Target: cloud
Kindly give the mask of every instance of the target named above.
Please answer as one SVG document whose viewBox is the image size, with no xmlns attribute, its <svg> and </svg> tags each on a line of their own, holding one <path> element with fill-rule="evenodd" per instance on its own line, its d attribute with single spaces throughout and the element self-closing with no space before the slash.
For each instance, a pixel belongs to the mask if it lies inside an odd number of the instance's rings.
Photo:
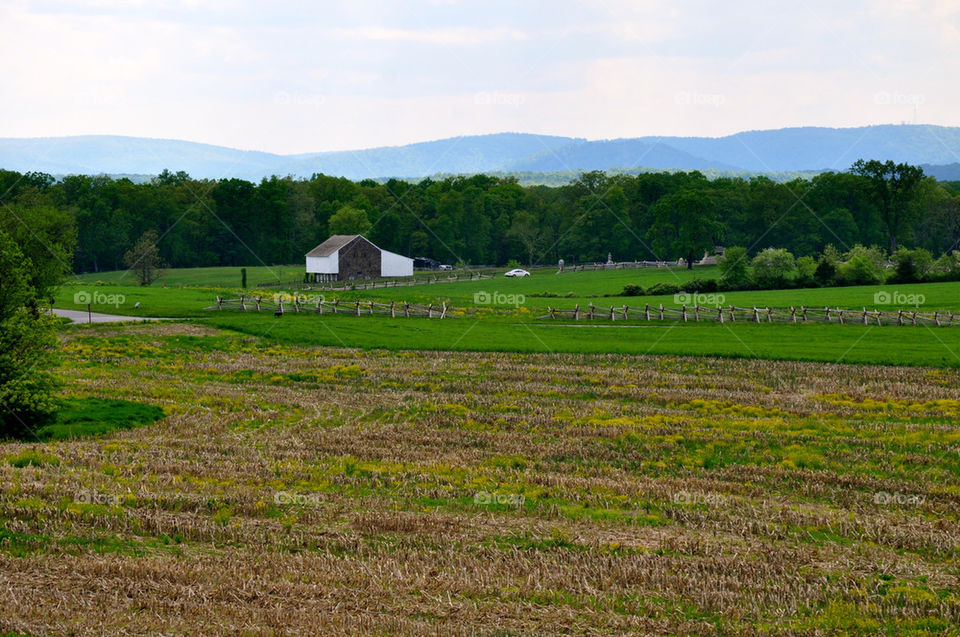
<svg viewBox="0 0 960 637">
<path fill-rule="evenodd" d="M 55 0 L 14 2 L 0 5 L 0 64 L 4 69 L 4 100 L 0 101 L 0 137 L 104 133 L 177 138 L 278 152 L 303 152 L 397 144 L 447 136 L 512 130 L 600 138 L 658 134 L 721 135 L 743 129 L 806 125 L 852 125 L 909 121 L 956 125 L 960 88 L 947 80 L 960 53 L 960 6 L 953 2 L 837 2 L 825 0 L 764 5 L 744 0 L 730 0 L 719 13 L 712 1 L 656 2 L 555 0 L 526 2 L 429 0 L 402 4 L 383 0 L 330 4 L 297 0 L 287 3 L 182 0 L 172 3 Z"/>
</svg>

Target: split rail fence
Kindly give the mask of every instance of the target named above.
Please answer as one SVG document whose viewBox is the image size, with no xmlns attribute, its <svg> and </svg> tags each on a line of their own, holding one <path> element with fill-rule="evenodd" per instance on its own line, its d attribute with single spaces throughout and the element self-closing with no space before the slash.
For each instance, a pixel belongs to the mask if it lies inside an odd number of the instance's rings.
<svg viewBox="0 0 960 637">
<path fill-rule="evenodd" d="M 336 299 L 331 301 L 322 299 L 316 302 L 308 301 L 303 297 L 296 297 L 285 303 L 281 297 L 275 301 L 266 300 L 261 297 L 241 297 L 237 299 L 224 299 L 217 297 L 216 304 L 207 309 L 251 311 L 272 311 L 275 316 L 281 316 L 285 313 L 294 312 L 313 312 L 319 314 L 329 313 L 336 314 L 350 314 L 358 316 L 373 314 L 388 315 L 395 318 L 400 317 L 449 318 L 447 303 L 421 305 L 402 302 L 379 303 L 371 301 L 341 301 Z"/>
<path fill-rule="evenodd" d="M 582 310 L 578 304 L 574 309 L 547 308 L 547 314 L 537 317 L 543 319 L 571 318 L 575 320 L 592 320 L 603 319 L 612 321 L 623 320 L 694 322 L 745 322 L 762 323 L 776 322 L 811 323 L 817 322 L 842 324 L 932 326 L 938 327 L 960 325 L 960 315 L 949 311 L 921 312 L 917 310 L 904 310 L 888 311 L 861 309 L 794 307 L 784 308 L 734 307 L 716 307 L 690 306 L 670 307 L 646 305 L 642 307 L 620 306 L 611 306 L 607 309 L 595 306 L 591 303 Z"/>
</svg>

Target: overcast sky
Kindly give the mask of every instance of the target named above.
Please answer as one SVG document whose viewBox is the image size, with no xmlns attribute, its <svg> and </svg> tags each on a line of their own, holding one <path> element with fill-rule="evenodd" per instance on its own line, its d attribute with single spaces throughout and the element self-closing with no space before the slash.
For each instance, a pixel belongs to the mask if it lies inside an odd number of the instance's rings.
<svg viewBox="0 0 960 637">
<path fill-rule="evenodd" d="M 960 125 L 960 1 L 695 1 L 460 2 L 456 0 L 313 2 L 199 0 L 123 2 L 117 0 L 4 2 L 0 3 L 0 66 L 3 70 L 0 137 L 112 134 L 181 139 L 282 153 L 361 148 L 463 135 L 513 131 L 576 136 L 594 139 L 654 135 L 724 135 L 743 130 L 811 125 L 840 126 L 908 122 Z"/>
</svg>

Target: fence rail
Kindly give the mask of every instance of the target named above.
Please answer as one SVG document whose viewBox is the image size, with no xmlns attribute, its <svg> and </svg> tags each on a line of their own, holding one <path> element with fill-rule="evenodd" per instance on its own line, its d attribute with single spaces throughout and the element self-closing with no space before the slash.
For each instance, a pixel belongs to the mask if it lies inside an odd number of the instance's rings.
<svg viewBox="0 0 960 637">
<path fill-rule="evenodd" d="M 336 314 L 352 314 L 358 316 L 373 314 L 388 315 L 395 318 L 400 317 L 448 318 L 448 308 L 446 303 L 424 305 L 401 302 L 380 303 L 371 301 L 341 301 L 337 299 L 330 301 L 322 299 L 315 302 L 308 301 L 303 297 L 296 297 L 285 303 L 281 297 L 275 301 L 266 300 L 261 297 L 242 297 L 235 299 L 224 299 L 217 297 L 215 305 L 206 309 L 252 311 L 273 311 L 275 316 L 281 316 L 285 313 L 313 312 L 319 314 L 329 313 Z"/>
<path fill-rule="evenodd" d="M 754 307 L 716 307 L 690 306 L 670 307 L 646 305 L 642 307 L 624 305 L 619 307 L 600 308 L 591 303 L 582 310 L 578 304 L 574 309 L 547 308 L 547 313 L 537 319 L 552 319 L 569 317 L 575 320 L 589 320 L 604 319 L 612 321 L 623 320 L 698 322 L 746 322 L 763 323 L 776 322 L 810 323 L 819 322 L 840 324 L 934 326 L 939 327 L 960 325 L 960 315 L 950 311 L 921 312 L 917 310 L 907 310 L 885 311 L 863 308 L 859 310 L 843 308 L 816 308 L 803 306 L 786 308 Z"/>
<path fill-rule="evenodd" d="M 599 263 L 572 265 L 565 265 L 557 270 L 558 274 L 574 272 L 628 269 L 651 268 L 666 268 L 683 266 L 687 263 L 681 259 L 677 261 L 632 261 L 608 263 Z M 712 262 L 703 263 L 695 260 L 694 267 L 705 265 L 716 265 Z"/>
<path fill-rule="evenodd" d="M 706 322 L 730 323 L 743 322 L 762 323 L 783 322 L 946 327 L 960 325 L 960 314 L 951 310 L 945 311 L 922 312 L 914 310 L 885 311 L 865 308 L 858 309 L 802 306 L 785 308 L 757 307 L 717 307 L 691 306 L 667 307 L 660 305 L 598 307 L 591 303 L 583 308 L 578 304 L 572 309 L 546 307 L 534 311 L 547 313 L 537 316 L 538 320 L 567 318 L 575 320 Z M 216 298 L 216 303 L 207 309 L 259 312 L 271 311 L 278 316 L 291 312 L 303 312 L 345 314 L 359 316 L 377 314 L 401 317 L 450 318 L 452 309 L 445 304 L 411 304 L 406 302 L 342 301 L 338 299 L 312 301 L 300 296 L 285 302 L 283 298 L 269 299 L 242 296 L 235 299 Z"/>
</svg>

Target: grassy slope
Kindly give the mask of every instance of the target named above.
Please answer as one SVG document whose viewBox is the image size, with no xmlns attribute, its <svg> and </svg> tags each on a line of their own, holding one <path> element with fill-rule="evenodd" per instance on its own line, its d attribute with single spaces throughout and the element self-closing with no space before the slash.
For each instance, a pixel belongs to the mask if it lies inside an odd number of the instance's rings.
<svg viewBox="0 0 960 637">
<path fill-rule="evenodd" d="M 305 314 L 289 314 L 280 319 L 267 315 L 230 313 L 217 314 L 208 321 L 216 326 L 292 344 L 341 346 L 368 348 L 479 351 L 707 355 L 773 359 L 960 367 L 960 328 L 933 329 L 918 327 L 767 324 L 635 324 L 631 327 L 598 323 L 575 326 L 559 322 L 519 322 L 511 318 L 465 318 L 445 320 L 399 319 L 377 316 L 358 317 Z"/>
</svg>

